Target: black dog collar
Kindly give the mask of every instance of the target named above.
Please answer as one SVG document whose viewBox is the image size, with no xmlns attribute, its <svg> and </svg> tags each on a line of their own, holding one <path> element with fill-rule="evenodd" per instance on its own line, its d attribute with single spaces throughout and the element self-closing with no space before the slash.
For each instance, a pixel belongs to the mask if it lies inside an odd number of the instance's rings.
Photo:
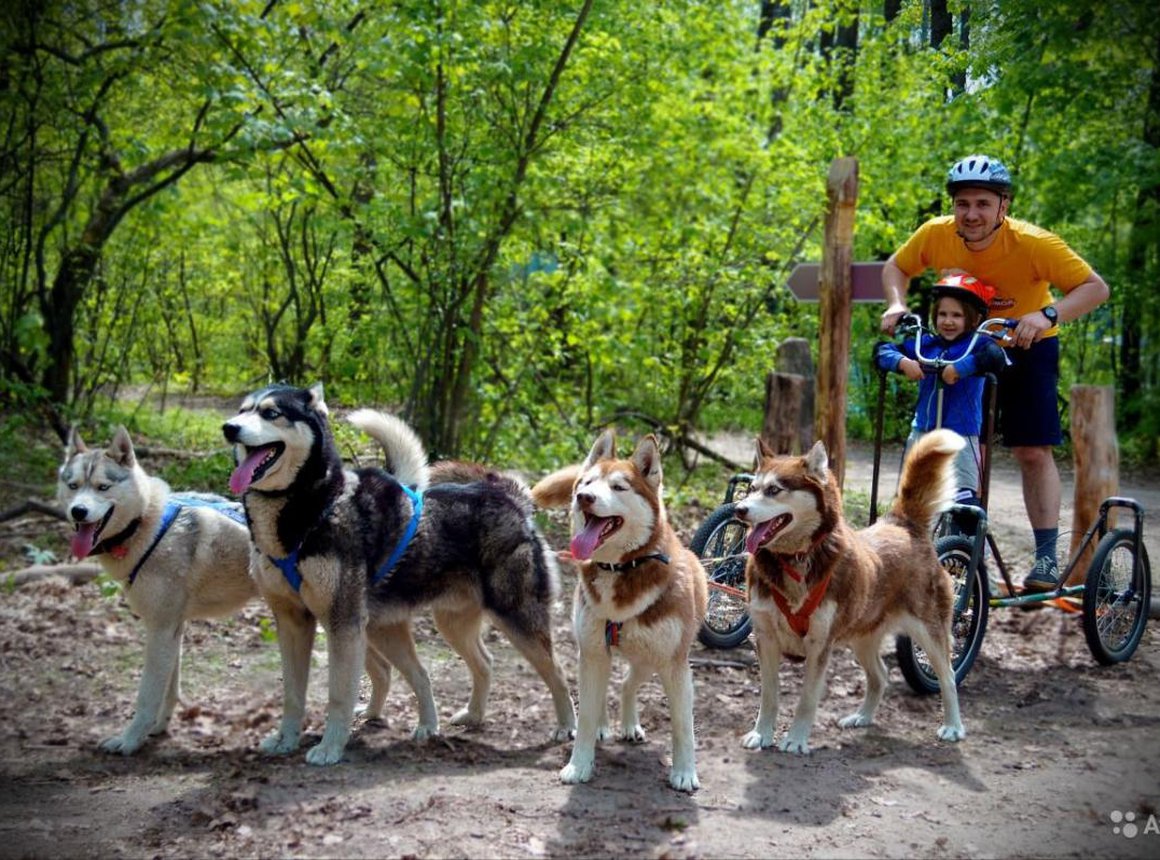
<svg viewBox="0 0 1160 860">
<path fill-rule="evenodd" d="M 658 552 L 645 555 L 637 558 L 630 561 L 612 564 L 596 562 L 596 566 L 604 570 L 619 572 L 627 570 L 634 569 L 639 566 L 650 560 L 657 560 L 665 564 L 669 563 L 670 559 L 667 555 Z"/>
<path fill-rule="evenodd" d="M 135 534 L 141 523 L 141 517 L 130 522 L 128 526 L 119 533 L 101 541 L 90 551 L 89 555 L 96 555 L 108 553 L 116 556 L 116 550 L 128 542 Z M 121 557 L 128 553 L 122 552 Z"/>
</svg>

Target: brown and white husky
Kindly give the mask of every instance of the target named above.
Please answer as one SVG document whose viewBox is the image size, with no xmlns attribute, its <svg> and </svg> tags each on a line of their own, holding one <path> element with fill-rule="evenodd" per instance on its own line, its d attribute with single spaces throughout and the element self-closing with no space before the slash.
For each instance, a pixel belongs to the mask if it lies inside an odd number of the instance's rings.
<svg viewBox="0 0 1160 860">
<path fill-rule="evenodd" d="M 700 787 L 695 769 L 692 677 L 688 657 L 707 606 L 706 574 L 695 554 L 683 547 L 668 522 L 662 498 L 662 459 L 654 436 L 642 439 L 629 459 L 617 459 L 613 433 L 606 432 L 598 438 L 583 464 L 553 473 L 533 487 L 533 498 L 543 507 L 571 505 L 572 531 L 570 554 L 580 566 L 580 577 L 574 596 L 573 625 L 579 648 L 579 712 L 577 734 L 570 760 L 560 773 L 563 783 L 588 782 L 594 770 L 596 741 L 609 737 L 606 700 L 614 651 L 627 659 L 630 669 L 621 691 L 621 740 L 639 743 L 646 740 L 637 709 L 637 690 L 654 673 L 659 675 L 670 705 L 673 741 L 669 783 L 678 790 L 691 791 Z"/>
<path fill-rule="evenodd" d="M 944 714 L 938 737 L 949 742 L 964 738 L 951 659 L 952 581 L 940 565 L 930 536 L 935 517 L 951 503 L 953 494 L 953 460 L 965 441 L 950 430 L 937 430 L 922 437 L 909 453 L 903 467 L 898 495 L 889 513 L 871 527 L 856 532 L 844 521 L 840 493 L 821 441 L 802 457 L 776 456 L 758 439 L 759 466 L 749 496 L 737 505 L 736 516 L 749 524 L 747 576 L 751 615 L 758 651 L 762 685 L 760 709 L 753 729 L 742 742 L 752 750 L 774 745 L 779 705 L 779 666 L 783 653 L 805 659 L 801 699 L 790 728 L 777 747 L 785 752 L 806 753 L 831 653 L 835 645 L 849 645 L 866 674 L 866 693 L 859 710 L 839 721 L 842 727 L 870 726 L 887 684 L 887 670 L 879 652 L 885 636 L 898 632 L 911 636 L 926 652 L 939 681 Z"/>
</svg>

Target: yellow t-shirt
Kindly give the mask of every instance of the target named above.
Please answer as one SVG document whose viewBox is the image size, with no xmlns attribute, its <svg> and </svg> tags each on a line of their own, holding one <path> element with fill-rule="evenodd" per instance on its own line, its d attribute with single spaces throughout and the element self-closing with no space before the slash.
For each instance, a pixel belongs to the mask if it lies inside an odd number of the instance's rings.
<svg viewBox="0 0 1160 860">
<path fill-rule="evenodd" d="M 960 269 L 995 287 L 996 295 L 989 305 L 991 315 L 1015 318 L 1040 309 L 1052 303 L 1049 284 L 1066 294 L 1086 280 L 1093 269 L 1058 236 L 1026 222 L 1011 218 L 1005 218 L 993 242 L 983 251 L 970 251 L 957 234 L 953 216 L 944 216 L 931 219 L 918 228 L 895 255 L 895 262 L 908 277 L 915 277 L 927 269 Z M 1055 334 L 1058 330 L 1054 328 L 1047 334 Z"/>
</svg>

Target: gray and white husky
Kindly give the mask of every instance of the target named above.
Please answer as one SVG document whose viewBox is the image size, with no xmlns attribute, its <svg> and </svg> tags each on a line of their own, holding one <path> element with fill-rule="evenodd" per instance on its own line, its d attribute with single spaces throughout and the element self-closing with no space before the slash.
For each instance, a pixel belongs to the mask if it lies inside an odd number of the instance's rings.
<svg viewBox="0 0 1160 860">
<path fill-rule="evenodd" d="M 133 718 L 124 731 L 101 742 L 101 749 L 126 755 L 136 752 L 150 735 L 164 733 L 180 694 L 181 639 L 186 620 L 231 614 L 258 593 L 249 571 L 250 541 L 239 505 L 217 496 L 173 493 L 162 479 L 149 476 L 139 464 L 128 431 L 119 426 L 107 450 L 89 449 L 74 428 L 70 436 L 58 482 L 58 501 L 73 526 L 70 551 L 79 559 L 96 555 L 106 573 L 122 586 L 129 606 L 146 627 L 145 660 Z"/>
<path fill-rule="evenodd" d="M 431 606 L 438 630 L 467 663 L 473 679 L 469 704 L 452 718 L 452 724 L 473 725 L 483 721 L 491 676 L 491 659 L 481 635 L 485 616 L 501 629 L 544 679 L 552 695 L 557 719 L 554 740 L 570 738 L 576 726 L 572 699 L 552 652 L 551 606 L 559 579 L 554 556 L 533 523 L 531 494 L 518 481 L 464 467 L 458 475 L 480 474 L 481 480 L 440 479 L 430 482 L 424 447 L 407 425 L 395 417 L 364 408 L 347 419 L 382 445 L 387 468 L 345 469 L 333 439 L 321 383 L 305 389 L 276 384 L 246 396 L 237 415 L 223 425 L 224 437 L 236 446 L 237 467 L 230 480 L 230 490 L 243 496 L 254 547 L 253 573 L 276 618 L 284 681 L 284 713 L 279 729 L 262 743 L 263 752 L 285 755 L 298 747 L 303 723 L 310 655 L 317 623 L 327 630 L 329 705 L 323 737 L 305 756 L 311 764 L 330 764 L 341 760 L 350 732 L 362 661 L 373 678 L 395 665 L 418 697 L 419 720 L 413 736 L 421 739 L 437 733 L 440 726 L 428 676 L 417 656 L 411 630 L 412 615 Z"/>
</svg>

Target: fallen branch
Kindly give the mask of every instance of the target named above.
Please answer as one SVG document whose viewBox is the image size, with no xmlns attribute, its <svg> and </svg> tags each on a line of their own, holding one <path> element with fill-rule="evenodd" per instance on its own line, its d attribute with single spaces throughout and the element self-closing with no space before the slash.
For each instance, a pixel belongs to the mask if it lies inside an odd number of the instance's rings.
<svg viewBox="0 0 1160 860">
<path fill-rule="evenodd" d="M 68 519 L 64 511 L 52 505 L 33 499 L 29 499 L 14 508 L 9 509 L 0 513 L 0 522 L 5 522 L 30 512 L 41 513 L 64 521 Z"/>
<path fill-rule="evenodd" d="M 179 449 L 164 447 L 144 445 L 135 445 L 134 449 L 139 458 L 160 458 L 186 460 L 197 460 L 210 458 L 221 453 L 225 449 L 197 450 Z"/>
<path fill-rule="evenodd" d="M 713 667 L 718 668 L 750 668 L 756 665 L 756 659 L 744 660 L 723 660 L 694 656 L 690 656 L 689 661 L 691 665 Z"/>
<path fill-rule="evenodd" d="M 674 434 L 664 422 L 653 416 L 633 410 L 623 409 L 615 411 L 610 420 L 598 426 L 607 426 L 618 421 L 633 420 L 646 424 L 658 436 L 672 447 L 689 449 L 726 466 L 734 472 L 749 472 L 750 468 L 722 455 L 684 433 Z"/>
<path fill-rule="evenodd" d="M 99 564 L 91 563 L 74 564 L 37 565 L 0 575 L 0 584 L 12 585 L 17 587 L 52 576 L 57 576 L 67 579 L 74 585 L 84 584 L 93 580 L 99 575 L 102 569 Z"/>
</svg>

